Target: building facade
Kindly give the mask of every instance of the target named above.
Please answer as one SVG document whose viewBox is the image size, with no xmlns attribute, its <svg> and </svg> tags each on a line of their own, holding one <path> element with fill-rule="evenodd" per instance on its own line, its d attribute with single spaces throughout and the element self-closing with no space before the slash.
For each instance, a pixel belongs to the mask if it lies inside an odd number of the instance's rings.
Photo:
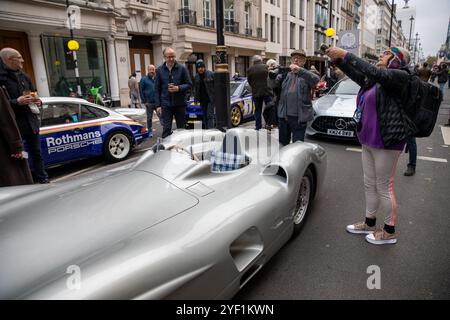
<svg viewBox="0 0 450 320">
<path fill-rule="evenodd" d="M 140 77 L 145 72 L 144 63 L 155 62 L 153 51 L 159 50 L 167 43 L 171 43 L 168 16 L 169 1 L 158 1 L 155 7 L 156 0 L 70 0 L 70 5 L 76 5 L 79 9 L 79 15 L 75 14 L 78 25 L 73 26 L 73 35 L 80 45 L 80 49 L 76 52 L 80 88 L 85 97 L 92 86 L 102 86 L 103 92 L 109 92 L 116 105 L 127 105 L 129 101 L 129 91 L 127 82 L 130 72 L 136 70 Z M 15 1 L 3 0 L 0 9 L 0 43 L 2 47 L 10 46 L 20 50 L 26 59 L 25 71 L 31 75 L 41 96 L 56 95 L 67 95 L 77 87 L 74 56 L 67 48 L 67 42 L 71 39 L 67 21 L 67 9 L 65 0 L 21 0 Z"/>
<path fill-rule="evenodd" d="M 138 79 L 145 75 L 148 64 L 159 65 L 164 62 L 162 52 L 165 47 L 174 47 L 178 61 L 187 65 L 191 75 L 195 74 L 195 61 L 200 58 L 204 60 L 208 69 L 214 70 L 217 37 L 215 0 L 69 0 L 70 4 L 81 8 L 78 22 L 73 31 L 74 37 L 80 44 L 77 56 L 80 85 L 84 96 L 91 86 L 102 86 L 102 91 L 110 93 L 115 104 L 125 106 L 129 104 L 128 76 L 135 71 Z M 224 32 L 227 49 L 230 76 L 236 72 L 245 77 L 253 55 L 257 54 L 266 59 L 278 59 L 282 65 L 289 65 L 291 52 L 296 49 L 304 49 L 308 57 L 307 67 L 313 64 L 323 73 L 326 59 L 320 52 L 320 44 L 336 45 L 338 41 L 337 35 L 327 39 L 324 32 L 331 26 L 337 31 L 360 29 L 361 54 L 378 55 L 387 45 L 390 23 L 390 6 L 387 0 L 224 0 Z M 31 75 L 41 96 L 54 95 L 67 95 L 77 87 L 74 56 L 67 48 L 70 34 L 67 24 L 66 0 L 2 0 L 0 8 L 0 47 L 10 46 L 17 48 L 25 58 L 25 71 Z M 398 21 L 394 19 L 392 38 L 393 43 L 405 42 Z"/>
</svg>

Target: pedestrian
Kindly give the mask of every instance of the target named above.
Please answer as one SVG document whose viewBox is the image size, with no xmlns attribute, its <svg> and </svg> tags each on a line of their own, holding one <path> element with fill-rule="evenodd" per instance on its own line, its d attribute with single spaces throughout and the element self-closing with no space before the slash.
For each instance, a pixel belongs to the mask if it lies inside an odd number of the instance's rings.
<svg viewBox="0 0 450 320">
<path fill-rule="evenodd" d="M 450 90 L 450 68 L 448 68 L 448 87 Z"/>
<path fill-rule="evenodd" d="M 417 73 L 418 77 L 423 81 L 428 82 L 430 79 L 432 73 L 430 69 L 428 67 L 428 63 L 426 62 L 424 62 L 422 68 L 419 68 L 418 72 Z"/>
<path fill-rule="evenodd" d="M 397 47 L 392 47 L 382 52 L 376 67 L 364 60 L 340 48 L 331 48 L 326 50 L 326 54 L 335 61 L 341 70 L 361 87 L 357 97 L 357 104 L 354 119 L 356 123 L 358 139 L 362 146 L 362 163 L 364 178 L 366 205 L 365 221 L 349 225 L 345 228 L 348 232 L 356 234 L 366 234 L 366 240 L 373 244 L 393 244 L 397 242 L 395 231 L 397 219 L 397 206 L 394 194 L 394 178 L 398 159 L 405 145 L 408 136 L 406 128 L 398 125 L 403 122 L 401 109 L 407 108 L 402 102 L 408 100 L 408 83 L 411 76 L 408 67 L 410 56 L 407 50 Z M 383 229 L 376 229 L 376 215 L 385 217 Z"/>
<path fill-rule="evenodd" d="M 306 54 L 302 49 L 291 52 L 291 60 L 290 71 L 281 84 L 282 75 L 277 76 L 277 80 L 281 85 L 281 95 L 278 107 L 279 129 L 279 140 L 282 145 L 288 145 L 292 138 L 292 142 L 300 141 L 304 141 L 307 122 L 313 119 L 312 97 L 310 93 L 320 80 L 319 76 L 303 68 L 306 61 Z"/>
<path fill-rule="evenodd" d="M 146 76 L 141 79 L 139 86 L 141 101 L 145 106 L 146 110 L 147 118 L 147 126 L 150 133 L 150 137 L 154 136 L 153 135 L 152 122 L 154 111 L 161 122 L 160 114 L 156 113 L 155 96 L 155 66 L 152 64 L 150 64 L 147 69 L 148 71 Z"/>
<path fill-rule="evenodd" d="M 262 119 L 263 103 L 267 104 L 271 102 L 272 98 L 272 93 L 268 85 L 268 70 L 267 66 L 263 62 L 261 56 L 257 55 L 252 57 L 253 65 L 248 69 L 247 76 L 248 82 L 251 88 L 252 92 L 252 99 L 255 105 L 255 116 L 256 130 L 260 130 L 262 127 Z"/>
<path fill-rule="evenodd" d="M 129 76 L 128 85 L 130 92 L 130 97 L 131 101 L 130 106 L 132 108 L 139 108 L 140 106 L 140 102 L 139 83 L 136 78 L 136 73 L 134 72 Z"/>
<path fill-rule="evenodd" d="M 439 71 L 439 66 L 435 64 L 432 69 L 432 74 L 430 78 L 431 83 L 434 83 L 436 78 L 437 78 Z"/>
<path fill-rule="evenodd" d="M 3 48 L 0 52 L 0 86 L 4 86 L 9 96 L 9 102 L 14 112 L 18 128 L 22 138 L 26 142 L 33 165 L 33 170 L 37 180 L 40 184 L 49 183 L 48 175 L 45 169 L 41 151 L 41 146 L 39 133 L 40 125 L 39 117 L 40 111 L 38 107 L 43 103 L 37 96 L 37 93 L 29 77 L 22 71 L 24 61 L 19 51 L 11 48 Z"/>
<path fill-rule="evenodd" d="M 233 81 L 239 81 L 241 80 L 241 76 L 240 76 L 239 72 L 235 72 L 234 76 L 232 78 Z"/>
<path fill-rule="evenodd" d="M 211 129 L 215 128 L 215 122 L 214 99 L 214 73 L 211 71 L 206 69 L 206 65 L 202 59 L 198 59 L 195 64 L 197 73 L 194 79 L 194 101 L 200 103 L 202 110 L 203 116 L 202 127 L 205 129 Z"/>
<path fill-rule="evenodd" d="M 335 68 L 331 66 L 330 65 L 329 71 L 324 74 L 321 79 L 321 81 L 325 81 L 327 85 L 326 90 L 325 88 L 324 93 L 328 92 L 338 81 L 336 74 L 334 70 Z"/>
<path fill-rule="evenodd" d="M 163 50 L 164 63 L 156 69 L 155 84 L 155 102 L 158 114 L 161 114 L 161 118 L 163 123 L 163 128 L 162 139 L 172 134 L 172 123 L 174 117 L 178 129 L 185 128 L 185 117 L 187 100 L 186 98 L 187 92 L 192 88 L 192 83 L 188 71 L 185 66 L 179 64 L 176 60 L 175 51 L 169 47 Z"/>
<path fill-rule="evenodd" d="M 445 84 L 446 84 L 448 80 L 448 73 L 447 64 L 443 63 L 441 63 L 439 70 L 437 74 L 439 88 L 440 88 L 442 95 L 443 97 L 444 95 Z"/>
<path fill-rule="evenodd" d="M 10 105 L 6 88 L 0 87 L 0 187 L 12 186 L 19 185 L 32 184 L 33 182 L 27 159 L 24 156 L 24 151 L 23 142 L 15 120 L 15 115 Z"/>
<path fill-rule="evenodd" d="M 414 137 L 408 137 L 406 141 L 406 144 L 405 153 L 409 153 L 409 162 L 407 166 L 407 170 L 404 173 L 405 176 L 412 176 L 414 175 L 416 170 L 417 154 L 417 149 L 416 138 Z"/>
<path fill-rule="evenodd" d="M 269 59 L 266 63 L 268 70 L 268 84 L 269 88 L 272 93 L 271 102 L 267 104 L 263 112 L 263 116 L 266 123 L 266 129 L 270 131 L 271 130 L 278 127 L 277 110 L 277 101 L 280 92 L 279 87 L 277 84 L 276 77 L 279 73 L 279 65 L 277 61 L 273 59 Z"/>
<path fill-rule="evenodd" d="M 310 72 L 314 73 L 315 74 L 320 77 L 320 73 L 319 72 L 314 65 L 311 65 L 310 68 Z"/>
</svg>

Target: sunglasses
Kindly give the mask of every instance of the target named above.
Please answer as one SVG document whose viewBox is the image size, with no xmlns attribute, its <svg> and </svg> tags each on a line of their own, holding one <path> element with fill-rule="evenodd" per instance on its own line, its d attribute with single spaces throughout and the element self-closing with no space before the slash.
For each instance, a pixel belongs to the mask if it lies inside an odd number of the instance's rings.
<svg viewBox="0 0 450 320">
<path fill-rule="evenodd" d="M 383 52 L 382 55 L 385 55 L 383 56 L 388 55 L 393 55 L 393 52 L 389 50 L 387 50 Z"/>
</svg>

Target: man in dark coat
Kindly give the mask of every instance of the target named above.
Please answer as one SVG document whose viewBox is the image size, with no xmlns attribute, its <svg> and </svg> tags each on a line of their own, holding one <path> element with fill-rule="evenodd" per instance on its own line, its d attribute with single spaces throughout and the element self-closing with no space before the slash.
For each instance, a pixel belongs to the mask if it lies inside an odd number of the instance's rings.
<svg viewBox="0 0 450 320">
<path fill-rule="evenodd" d="M 22 152 L 24 151 L 21 137 L 15 119 L 14 113 L 11 108 L 7 95 L 6 89 L 0 87 L 0 187 L 20 185 L 28 184 L 32 184 L 33 182 L 28 163 Z"/>
<path fill-rule="evenodd" d="M 215 128 L 214 96 L 214 73 L 206 69 L 205 64 L 203 60 L 199 59 L 196 63 L 196 67 L 197 73 L 194 79 L 194 98 L 195 102 L 199 102 L 202 108 L 203 116 L 203 129 L 211 129 Z"/>
<path fill-rule="evenodd" d="M 186 67 L 178 63 L 175 58 L 175 51 L 171 48 L 164 48 L 163 53 L 165 61 L 162 65 L 157 68 L 155 80 L 155 102 L 157 113 L 162 114 L 161 116 L 163 128 L 162 139 L 172 134 L 172 123 L 174 117 L 178 128 L 185 128 L 185 120 L 186 106 L 187 102 L 186 97 L 187 92 L 191 89 L 192 83 Z"/>
<path fill-rule="evenodd" d="M 21 55 L 17 50 L 10 48 L 5 48 L 0 51 L 0 86 L 4 86 L 9 95 L 9 102 L 15 114 L 17 124 L 21 135 L 27 145 L 33 164 L 33 168 L 37 179 L 39 183 L 49 183 L 48 176 L 45 170 L 43 159 L 41 153 L 41 148 L 39 134 L 40 123 L 38 118 L 39 110 L 36 106 L 42 104 L 41 100 L 34 95 L 35 89 L 30 79 L 22 70 L 24 61 Z"/>
<path fill-rule="evenodd" d="M 262 118 L 261 120 L 263 105 L 264 101 L 266 105 L 272 101 L 272 92 L 268 84 L 268 69 L 266 65 L 262 62 L 262 56 L 256 55 L 252 58 L 254 64 L 248 69 L 247 76 L 248 82 L 251 87 L 252 91 L 252 98 L 255 105 L 255 116 L 256 130 L 260 130 L 262 126 Z"/>
</svg>

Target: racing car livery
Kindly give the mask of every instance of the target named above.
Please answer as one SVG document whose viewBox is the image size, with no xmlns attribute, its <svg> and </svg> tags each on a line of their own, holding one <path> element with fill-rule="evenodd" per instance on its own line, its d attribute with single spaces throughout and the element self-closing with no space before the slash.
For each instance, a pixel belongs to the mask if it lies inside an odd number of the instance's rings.
<svg viewBox="0 0 450 320">
<path fill-rule="evenodd" d="M 90 157 L 103 155 L 110 162 L 120 161 L 126 158 L 134 146 L 139 144 L 146 139 L 149 135 L 146 123 L 140 123 L 115 111 L 88 102 L 82 99 L 63 97 L 43 97 L 40 116 L 41 123 L 40 134 L 41 148 L 45 166 L 47 167 Z"/>
<path fill-rule="evenodd" d="M 230 81 L 230 122 L 233 127 L 237 127 L 242 121 L 254 116 L 255 106 L 252 100 L 251 88 L 247 80 L 244 79 L 239 81 Z M 192 100 L 190 100 L 186 109 L 186 123 L 188 127 L 193 126 L 196 121 L 203 121 L 203 113 L 200 104 L 196 103 Z"/>
</svg>

